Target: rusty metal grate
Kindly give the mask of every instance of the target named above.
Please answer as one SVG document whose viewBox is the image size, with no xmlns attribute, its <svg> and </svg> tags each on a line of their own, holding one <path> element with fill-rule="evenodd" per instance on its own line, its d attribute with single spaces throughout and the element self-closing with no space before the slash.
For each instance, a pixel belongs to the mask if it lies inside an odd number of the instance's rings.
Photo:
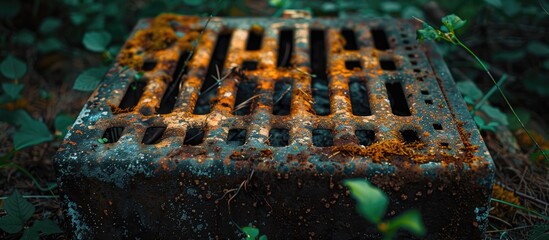
<svg viewBox="0 0 549 240">
<path fill-rule="evenodd" d="M 335 236 L 376 237 L 375 229 L 355 214 L 352 200 L 341 184 L 342 178 L 367 177 L 391 196 L 390 216 L 412 207 L 421 209 L 431 239 L 455 238 L 479 239 L 486 225 L 493 172 L 492 161 L 442 59 L 430 46 L 418 46 L 414 38 L 416 27 L 412 21 L 387 19 L 251 19 L 213 18 L 204 30 L 207 19 L 166 14 L 155 18 L 140 21 L 102 83 L 90 98 L 56 156 L 56 164 L 67 213 L 76 238 L 119 236 L 123 237 L 212 238 L 234 238 L 239 235 L 237 225 L 253 224 L 273 238 L 331 238 Z M 135 78 L 137 72 L 144 72 L 143 78 Z"/>
</svg>

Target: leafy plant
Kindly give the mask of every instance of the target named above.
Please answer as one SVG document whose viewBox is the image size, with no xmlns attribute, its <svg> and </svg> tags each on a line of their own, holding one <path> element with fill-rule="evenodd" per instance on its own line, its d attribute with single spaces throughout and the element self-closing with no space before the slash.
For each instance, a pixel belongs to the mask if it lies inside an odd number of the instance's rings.
<svg viewBox="0 0 549 240">
<path fill-rule="evenodd" d="M 357 210 L 360 215 L 373 224 L 375 224 L 378 230 L 384 235 L 384 239 L 394 239 L 398 230 L 402 229 L 407 230 L 419 237 L 423 236 L 427 233 L 418 210 L 409 210 L 397 216 L 390 220 L 383 220 L 383 218 L 386 214 L 389 198 L 385 193 L 364 179 L 347 179 L 342 182 L 350 189 L 351 195 L 357 202 Z"/>
<path fill-rule="evenodd" d="M 265 235 L 263 235 L 259 236 L 259 229 L 253 227 L 247 226 L 243 227 L 242 226 L 241 230 L 246 236 L 245 240 L 268 240 L 267 236 Z"/>
<path fill-rule="evenodd" d="M 27 71 L 27 67 L 25 63 L 17 58 L 10 55 L 10 56 L 6 57 L 0 64 L 0 72 L 6 77 L 10 79 L 18 79 L 25 75 Z"/>
<path fill-rule="evenodd" d="M 420 19 L 415 18 L 423 24 L 423 28 L 417 31 L 417 38 L 420 42 L 424 40 L 442 40 L 458 46 L 466 50 L 480 65 L 490 78 L 502 97 L 508 107 L 511 111 L 518 122 L 547 161 L 549 162 L 549 156 L 544 151 L 525 126 L 517 114 L 493 76 L 492 75 L 489 69 L 485 64 L 470 48 L 460 41 L 455 32 L 457 30 L 465 26 L 467 20 L 463 20 L 454 14 L 452 14 L 442 18 L 443 26 L 437 29 Z"/>
<path fill-rule="evenodd" d="M 13 192 L 13 194 L 6 199 L 4 203 L 4 209 L 8 214 L 0 218 L 0 229 L 8 233 L 13 234 L 21 232 L 24 228 L 23 234 L 21 239 L 29 239 L 27 240 L 37 239 L 41 236 L 55 234 L 63 232 L 56 223 L 48 219 L 36 220 L 31 227 L 24 229 L 27 222 L 35 212 L 35 207 L 21 196 L 17 190 Z"/>
</svg>

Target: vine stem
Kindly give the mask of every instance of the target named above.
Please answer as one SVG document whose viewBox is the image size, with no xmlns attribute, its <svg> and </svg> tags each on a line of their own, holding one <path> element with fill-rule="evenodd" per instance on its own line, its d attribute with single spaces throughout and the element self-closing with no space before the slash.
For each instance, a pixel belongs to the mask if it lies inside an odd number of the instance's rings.
<svg viewBox="0 0 549 240">
<path fill-rule="evenodd" d="M 494 198 L 491 198 L 491 202 L 492 201 L 510 206 L 526 212 L 529 213 L 530 213 L 545 220 L 549 220 L 549 217 L 535 211 L 529 209 L 525 207 L 514 204 L 506 201 Z"/>
<path fill-rule="evenodd" d="M 478 56 L 470 49 L 464 44 L 454 35 L 454 39 L 458 45 L 467 51 L 470 55 L 474 57 L 477 62 L 478 62 L 488 75 L 494 84 L 497 88 L 500 94 L 516 119 L 532 141 L 536 146 L 536 147 L 541 153 L 544 157 L 547 162 L 549 162 L 549 157 L 534 138 L 521 120 L 510 103 L 495 79 L 492 75 L 488 68 Z"/>
</svg>

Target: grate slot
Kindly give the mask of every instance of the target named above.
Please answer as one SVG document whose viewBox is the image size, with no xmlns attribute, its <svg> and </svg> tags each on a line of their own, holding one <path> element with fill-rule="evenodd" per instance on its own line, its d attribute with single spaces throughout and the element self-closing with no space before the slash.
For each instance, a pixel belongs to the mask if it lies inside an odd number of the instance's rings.
<svg viewBox="0 0 549 240">
<path fill-rule="evenodd" d="M 157 61 L 153 60 L 145 60 L 141 68 L 144 71 L 149 71 L 153 70 L 156 66 L 157 65 Z"/>
<path fill-rule="evenodd" d="M 238 84 L 236 98 L 233 110 L 233 114 L 241 116 L 251 114 L 251 108 L 255 94 L 257 85 L 255 81 L 243 81 Z"/>
<path fill-rule="evenodd" d="M 236 146 L 240 146 L 244 144 L 246 140 L 246 130 L 244 129 L 232 129 L 228 131 L 227 144 L 229 145 Z"/>
<path fill-rule="evenodd" d="M 160 142 L 164 133 L 166 129 L 166 127 L 149 127 L 145 132 L 142 141 L 142 143 L 148 145 L 152 144 L 156 144 Z"/>
<path fill-rule="evenodd" d="M 121 137 L 124 129 L 124 127 L 109 127 L 111 128 L 107 128 L 103 134 L 102 139 L 106 139 L 108 140 L 104 143 L 114 143 L 118 141 Z"/>
<path fill-rule="evenodd" d="M 350 61 L 345 61 L 345 65 L 346 69 L 354 71 L 361 70 L 362 68 L 361 62 L 357 60 L 348 60 Z"/>
<path fill-rule="evenodd" d="M 214 48 L 205 78 L 205 80 L 202 85 L 193 113 L 198 115 L 202 115 L 210 113 L 211 111 L 210 101 L 217 95 L 217 88 L 219 87 L 219 83 L 215 78 L 218 74 L 222 74 L 224 69 L 224 65 L 230 42 L 232 35 L 232 31 L 221 32 L 218 38 L 216 44 Z"/>
<path fill-rule="evenodd" d="M 187 66 L 184 66 L 187 59 L 190 55 L 190 52 L 186 51 L 181 53 L 174 72 L 172 78 L 172 80 L 168 86 L 166 91 L 160 103 L 157 113 L 162 114 L 167 114 L 172 112 L 177 98 L 179 93 L 181 82 L 184 76 L 188 70 Z"/>
<path fill-rule="evenodd" d="M 420 141 L 420 140 L 416 131 L 412 130 L 401 130 L 400 133 L 405 143 L 412 143 Z"/>
<path fill-rule="evenodd" d="M 372 29 L 371 32 L 374 43 L 375 48 L 379 50 L 386 50 L 390 48 L 390 47 L 385 30 L 381 29 Z"/>
<path fill-rule="evenodd" d="M 349 87 L 350 97 L 351 101 L 352 113 L 357 116 L 369 116 L 372 114 L 371 111 L 366 83 L 365 80 L 357 78 L 351 78 L 349 81 Z"/>
<path fill-rule="evenodd" d="M 276 82 L 274 91 L 273 96 L 273 109 L 272 111 L 273 115 L 286 115 L 290 114 L 291 108 L 292 89 L 292 85 L 289 81 L 285 80 L 281 81 Z"/>
<path fill-rule="evenodd" d="M 381 69 L 386 70 L 392 71 L 397 70 L 396 64 L 395 63 L 393 59 L 380 59 L 379 61 Z"/>
<path fill-rule="evenodd" d="M 293 41 L 294 35 L 294 31 L 289 29 L 285 29 L 280 31 L 278 48 L 277 61 L 277 67 L 290 67 L 291 65 L 291 61 L 293 54 L 294 43 Z"/>
<path fill-rule="evenodd" d="M 288 129 L 278 128 L 272 128 L 269 133 L 269 142 L 271 146 L 276 147 L 283 147 L 288 145 L 289 143 L 289 131 Z"/>
<path fill-rule="evenodd" d="M 144 93 L 144 89 L 146 86 L 146 82 L 142 80 L 140 81 L 135 81 L 130 84 L 121 102 L 118 107 L 118 109 L 131 111 L 138 104 L 139 100 L 143 94 Z"/>
<path fill-rule="evenodd" d="M 313 145 L 319 147 L 326 147 L 333 146 L 333 134 L 331 130 L 329 129 L 314 129 L 313 132 L 313 138 L 312 136 Z"/>
<path fill-rule="evenodd" d="M 260 50 L 264 33 L 264 32 L 263 28 L 259 27 L 252 27 L 249 31 L 249 32 L 246 45 L 246 50 Z"/>
<path fill-rule="evenodd" d="M 344 49 L 347 50 L 358 50 L 358 45 L 356 39 L 355 31 L 351 29 L 345 28 L 340 32 L 343 37 L 345 41 Z"/>
<path fill-rule="evenodd" d="M 254 60 L 246 60 L 244 61 L 243 61 L 241 66 L 243 70 L 247 70 L 251 71 L 252 70 L 256 70 L 258 65 L 258 61 Z"/>
<path fill-rule="evenodd" d="M 372 144 L 375 140 L 375 132 L 372 130 L 356 130 L 355 133 L 359 141 L 359 144 L 364 146 L 368 146 Z"/>
<path fill-rule="evenodd" d="M 411 116 L 411 113 L 406 99 L 403 90 L 401 83 L 397 82 L 393 83 L 387 83 L 385 84 L 387 91 L 391 108 L 393 114 L 399 116 Z"/>
<path fill-rule="evenodd" d="M 194 146 L 199 145 L 203 142 L 203 139 L 205 134 L 203 129 L 199 128 L 191 128 L 187 130 L 183 144 L 186 145 Z"/>
<path fill-rule="evenodd" d="M 317 115 L 323 116 L 325 115 L 329 115 L 331 111 L 329 99 L 330 97 L 328 87 L 329 89 L 329 83 L 326 72 L 327 59 L 326 50 L 325 31 L 321 30 L 311 30 L 309 42 L 310 41 L 312 45 L 310 49 L 311 68 L 312 76 L 312 94 L 314 101 L 313 107 Z"/>
<path fill-rule="evenodd" d="M 433 126 L 434 129 L 439 131 L 442 130 L 443 130 L 443 129 L 442 125 L 438 123 L 434 123 Z"/>
</svg>

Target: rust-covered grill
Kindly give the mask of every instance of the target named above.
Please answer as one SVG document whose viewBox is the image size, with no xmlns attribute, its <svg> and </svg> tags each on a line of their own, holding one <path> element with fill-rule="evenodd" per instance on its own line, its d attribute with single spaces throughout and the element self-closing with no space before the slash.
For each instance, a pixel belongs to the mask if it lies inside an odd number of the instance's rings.
<svg viewBox="0 0 549 240">
<path fill-rule="evenodd" d="M 253 225 L 272 239 L 327 239 L 380 238 L 375 228 L 356 213 L 354 203 L 341 180 L 349 178 L 366 178 L 384 190 L 391 198 L 388 219 L 410 208 L 420 209 L 428 232 L 427 239 L 480 239 L 486 225 L 493 174 L 493 163 L 442 58 L 428 45 L 418 45 L 415 39 L 416 23 L 406 20 L 382 19 L 327 19 L 199 18 L 166 14 L 140 21 L 104 80 L 90 98 L 56 156 L 56 165 L 66 211 L 75 238 L 209 239 L 242 237 L 238 226 Z M 410 237 L 405 231 L 400 237 Z"/>
</svg>

